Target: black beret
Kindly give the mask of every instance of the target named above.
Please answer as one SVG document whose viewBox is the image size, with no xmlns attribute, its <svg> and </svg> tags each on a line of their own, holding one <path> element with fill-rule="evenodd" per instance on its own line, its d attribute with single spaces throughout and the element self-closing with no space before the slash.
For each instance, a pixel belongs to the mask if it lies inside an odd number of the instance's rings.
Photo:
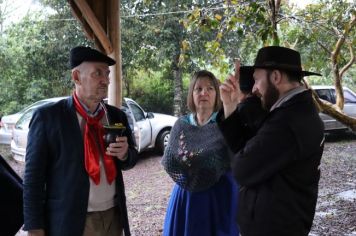
<svg viewBox="0 0 356 236">
<path fill-rule="evenodd" d="M 247 93 L 252 92 L 252 89 L 254 85 L 253 72 L 254 74 L 254 68 L 246 67 L 241 67 L 240 70 L 240 75 L 239 80 L 240 90 L 243 92 Z"/>
<path fill-rule="evenodd" d="M 71 48 L 70 55 L 70 65 L 71 69 L 75 68 L 83 62 L 87 61 L 92 62 L 102 62 L 106 63 L 110 66 L 115 64 L 117 62 L 116 61 L 106 55 L 96 50 L 89 47 L 79 46 L 72 49 Z"/>
</svg>

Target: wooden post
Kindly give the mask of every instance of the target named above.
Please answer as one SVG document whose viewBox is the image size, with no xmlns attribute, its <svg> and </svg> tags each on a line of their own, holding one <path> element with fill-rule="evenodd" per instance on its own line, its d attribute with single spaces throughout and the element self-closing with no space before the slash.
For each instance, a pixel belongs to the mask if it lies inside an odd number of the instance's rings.
<svg viewBox="0 0 356 236">
<path fill-rule="evenodd" d="M 113 52 L 108 55 L 116 60 L 116 64 L 110 67 L 111 72 L 110 73 L 110 82 L 108 96 L 108 103 L 119 108 L 122 104 L 122 64 L 121 49 L 120 14 L 120 0 L 110 0 L 109 2 L 107 11 L 109 16 L 108 23 L 108 27 L 107 31 L 109 35 L 109 38 L 113 47 Z"/>
<path fill-rule="evenodd" d="M 108 38 L 104 29 L 100 22 L 98 20 L 92 9 L 85 0 L 74 0 L 74 1 L 81 12 L 86 21 L 93 31 L 103 47 L 107 55 L 108 54 L 113 52 L 112 44 Z M 113 8 L 110 13 L 111 17 L 115 16 L 114 15 Z M 110 0 L 114 3 L 116 1 Z M 115 13 L 118 14 L 120 13 Z"/>
</svg>

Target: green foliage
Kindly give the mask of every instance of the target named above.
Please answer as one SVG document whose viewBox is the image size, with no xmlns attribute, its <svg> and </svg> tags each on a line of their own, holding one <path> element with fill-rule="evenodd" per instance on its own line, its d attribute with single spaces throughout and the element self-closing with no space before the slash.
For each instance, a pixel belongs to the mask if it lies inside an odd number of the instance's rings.
<svg viewBox="0 0 356 236">
<path fill-rule="evenodd" d="M 121 0 L 121 9 L 122 57 L 124 94 L 136 100 L 146 109 L 150 111 L 169 113 L 173 113 L 173 71 L 180 69 L 183 74 L 183 101 L 185 101 L 191 74 L 196 70 L 205 69 L 213 71 L 222 82 L 233 69 L 233 58 L 240 58 L 243 64 L 253 64 L 258 48 L 268 45 L 280 45 L 294 48 L 301 52 L 304 69 L 321 72 L 324 77 L 308 77 L 310 84 L 334 84 L 329 59 L 331 54 L 322 47 L 333 49 L 338 35 L 335 30 L 342 32 L 354 11 L 354 3 L 344 0 L 321 0 L 305 9 L 294 9 L 282 3 L 277 19 L 278 23 L 277 33 L 273 28 L 270 18 L 270 9 L 267 0 L 231 0 L 227 1 L 205 0 L 184 0 L 180 1 L 170 0 L 155 1 L 147 0 Z M 19 22 L 8 27 L 0 36 L 0 68 L 2 68 L 0 83 L 1 90 L 0 97 L 1 114 L 12 113 L 39 99 L 70 94 L 72 89 L 68 67 L 68 55 L 70 48 L 79 45 L 94 45 L 85 38 L 81 27 L 71 14 L 68 2 L 59 0 L 37 0 L 52 11 L 29 12 L 27 16 Z M 344 85 L 356 90 L 356 69 L 353 65 L 345 74 L 343 80 Z M 343 47 L 339 58 L 340 66 L 344 66 L 351 58 L 347 47 Z M 356 46 L 355 28 L 346 40 Z M 272 37 L 276 32 L 278 37 Z"/>
<path fill-rule="evenodd" d="M 352 15 L 355 14 L 355 6 L 353 2 L 342 0 L 335 1 L 329 0 L 320 0 L 319 3 L 311 5 L 305 9 L 293 9 L 283 3 L 276 17 L 277 29 L 276 33 L 273 27 L 271 17 L 271 10 L 268 1 L 254 1 L 246 0 L 244 1 L 224 1 L 214 4 L 216 10 L 206 11 L 201 8 L 196 8 L 183 20 L 184 24 L 188 31 L 192 32 L 209 33 L 215 35 L 213 39 L 199 42 L 204 44 L 210 58 L 206 63 L 211 64 L 220 68 L 220 72 L 225 73 L 227 68 L 232 67 L 232 58 L 240 58 L 243 64 L 252 64 L 258 48 L 270 45 L 279 45 L 293 48 L 299 51 L 302 57 L 303 68 L 307 70 L 318 71 L 323 74 L 323 78 L 313 77 L 310 78 L 312 84 L 333 84 L 333 75 L 331 74 L 330 57 L 330 52 L 333 50 L 340 33 L 344 30 Z M 345 65 L 350 59 L 350 53 L 345 45 L 338 59 L 341 67 Z M 347 85 L 352 85 L 355 75 L 352 68 L 345 73 L 343 82 Z M 352 45 L 356 45 L 356 31 L 354 28 L 352 33 L 346 40 Z M 219 21 L 219 26 L 210 23 L 218 13 L 221 18 Z M 189 47 L 186 51 L 195 47 L 194 43 L 190 42 Z M 227 62 L 231 66 L 226 66 Z M 329 52 L 324 49 L 328 48 Z"/>
<path fill-rule="evenodd" d="M 326 84 L 333 85 L 334 83 L 330 59 L 331 54 L 341 34 L 346 27 L 351 19 L 351 15 L 355 13 L 354 3 L 339 0 L 337 1 L 324 0 L 309 6 L 305 10 L 291 9 L 291 15 L 289 24 L 282 25 L 282 34 L 283 41 L 288 42 L 301 52 L 304 69 L 310 70 L 319 71 L 323 74 L 322 78 L 310 77 L 310 84 Z M 351 57 L 349 49 L 346 43 L 341 49 L 340 55 L 338 58 L 338 64 L 340 69 L 348 63 Z M 355 66 L 353 65 L 345 74 L 343 80 L 344 85 L 352 87 L 354 83 L 355 73 Z M 356 54 L 353 41 L 356 39 L 356 27 L 354 27 L 350 35 L 346 38 L 346 42 L 350 42 L 353 47 L 353 53 Z"/>
<path fill-rule="evenodd" d="M 135 87 L 134 91 L 131 94 L 133 99 L 135 99 L 144 109 L 148 111 L 164 113 L 169 114 L 173 113 L 172 107 L 173 101 L 173 85 L 172 80 L 165 79 L 163 80 L 161 79 L 163 75 L 162 72 L 158 72 L 143 70 L 138 70 L 135 78 L 133 86 Z"/>
<path fill-rule="evenodd" d="M 30 12 L 18 23 L 10 25 L 1 36 L 0 41 L 0 46 L 2 53 L 0 56 L 0 65 L 3 70 L 0 86 L 7 92 L 0 94 L 0 104 L 3 114 L 13 113 L 19 110 L 25 106 L 40 99 L 57 96 L 68 95 L 71 93 L 72 87 L 69 74 L 69 52 L 72 47 L 88 43 L 75 20 L 57 20 L 60 19 L 68 19 L 70 12 L 63 12 L 61 11 L 56 14 L 50 15 L 43 19 L 44 12 Z"/>
</svg>

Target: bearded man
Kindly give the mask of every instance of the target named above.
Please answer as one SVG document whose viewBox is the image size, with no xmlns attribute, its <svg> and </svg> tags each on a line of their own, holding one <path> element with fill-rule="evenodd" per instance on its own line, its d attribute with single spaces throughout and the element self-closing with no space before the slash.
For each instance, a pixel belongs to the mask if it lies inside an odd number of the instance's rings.
<svg viewBox="0 0 356 236">
<path fill-rule="evenodd" d="M 272 235 L 307 236 L 311 228 L 315 212 L 320 174 L 319 166 L 323 151 L 324 142 L 323 125 L 313 101 L 311 92 L 301 83 L 303 76 L 315 75 L 319 74 L 302 70 L 300 55 L 297 51 L 285 47 L 271 46 L 259 49 L 254 66 L 242 66 L 241 69 L 248 69 L 253 71 L 254 84 L 252 92 L 261 99 L 262 105 L 268 112 L 257 131 L 252 137 L 245 137 L 244 128 L 249 121 L 244 120 L 246 116 L 239 111 L 238 106 L 243 101 L 238 83 L 238 76 L 231 76 L 220 87 L 221 98 L 223 102 L 224 111 L 222 117 L 218 122 L 220 128 L 231 149 L 235 152 L 232 161 L 232 168 L 236 181 L 241 187 L 239 194 L 238 223 L 242 236 Z M 235 71 L 239 72 L 239 62 L 235 66 Z"/>
</svg>

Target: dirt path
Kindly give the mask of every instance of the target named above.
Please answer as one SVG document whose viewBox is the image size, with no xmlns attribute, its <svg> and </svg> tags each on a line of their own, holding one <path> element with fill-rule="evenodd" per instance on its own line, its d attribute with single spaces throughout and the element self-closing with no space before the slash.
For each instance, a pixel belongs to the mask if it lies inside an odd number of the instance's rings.
<svg viewBox="0 0 356 236">
<path fill-rule="evenodd" d="M 339 235 L 349 236 L 356 235 L 356 135 L 351 135 L 344 137 L 330 137 L 326 143 L 321 166 L 321 176 L 317 209 L 313 227 L 310 236 Z M 137 236 L 156 236 L 161 235 L 165 211 L 171 190 L 173 186 L 173 182 L 163 170 L 160 164 L 161 157 L 151 152 L 148 152 L 141 155 L 141 159 L 134 169 L 124 172 L 128 208 L 132 235 Z M 18 173 L 22 176 L 23 170 L 23 164 L 17 163 L 9 159 L 10 163 Z M 0 145 L 0 153 L 4 156 L 9 158 L 9 150 Z M 26 235 L 19 232 L 18 236 Z"/>
<path fill-rule="evenodd" d="M 156 155 L 153 153 L 147 153 L 141 155 L 141 159 L 135 167 L 136 168 L 124 172 L 124 178 L 126 189 L 126 193 L 129 216 L 131 230 L 133 235 L 152 236 L 157 236 L 162 234 L 162 230 L 165 212 L 169 198 L 171 190 L 174 184 L 163 169 L 160 164 L 161 157 Z"/>
<path fill-rule="evenodd" d="M 356 136 L 350 137 L 345 137 L 349 140 L 343 141 L 339 138 L 331 137 L 326 143 L 321 166 L 321 176 L 317 209 L 312 230 L 309 236 L 322 236 L 326 235 L 330 236 L 341 235 L 347 236 L 356 235 Z M 130 218 L 133 235 L 151 236 L 161 235 L 165 210 L 173 183 L 162 169 L 159 163 L 161 158 L 152 154 L 148 154 L 141 160 L 135 168 L 124 173 Z"/>
<path fill-rule="evenodd" d="M 319 194 L 317 208 L 311 235 L 328 235 L 332 236 L 337 235 L 342 235 L 347 236 L 356 235 L 356 135 L 350 137 L 351 139 L 347 141 L 340 141 L 340 139 L 331 139 L 326 143 L 323 155 L 321 169 L 321 177 L 319 185 Z"/>
</svg>

